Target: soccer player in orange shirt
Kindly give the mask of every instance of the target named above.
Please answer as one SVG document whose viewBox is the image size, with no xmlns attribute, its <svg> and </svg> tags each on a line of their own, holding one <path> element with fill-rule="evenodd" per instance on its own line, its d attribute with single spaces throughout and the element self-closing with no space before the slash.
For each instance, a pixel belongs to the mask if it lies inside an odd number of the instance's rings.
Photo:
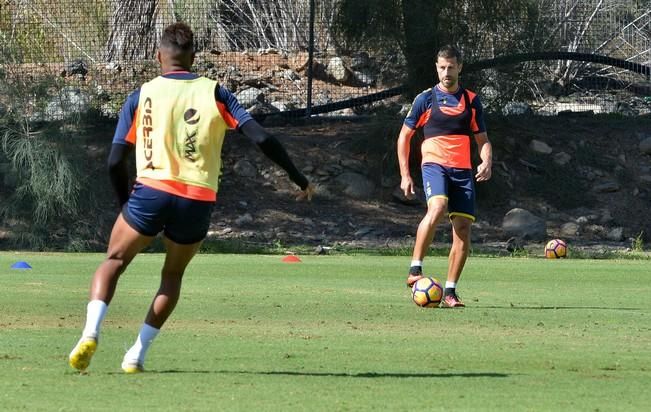
<svg viewBox="0 0 651 412">
<path fill-rule="evenodd" d="M 287 171 L 290 179 L 301 188 L 297 198 L 311 200 L 313 187 L 302 173 L 295 167 L 284 148 L 276 138 L 269 134 L 246 112 L 229 91 L 216 82 L 189 71 L 194 61 L 193 34 L 188 25 L 177 23 L 167 27 L 163 32 L 157 56 L 163 74 L 144 84 L 128 97 L 121 111 L 109 158 L 109 174 L 122 209 L 111 232 L 106 259 L 97 269 L 92 279 L 85 326 L 80 339 L 69 355 L 69 364 L 80 371 L 87 368 L 97 347 L 100 327 L 114 294 L 119 277 L 138 253 L 149 244 L 158 233 L 162 232 L 166 253 L 159 287 L 135 342 L 125 355 L 121 367 L 127 374 L 142 371 L 148 348 L 175 307 L 180 295 L 182 279 L 186 267 L 200 247 L 207 233 L 214 204 L 216 200 L 221 163 L 221 151 L 226 129 L 235 128 L 256 143 L 265 155 Z M 127 171 L 127 159 L 134 150 L 136 155 L 137 180 L 131 189 Z"/>
<path fill-rule="evenodd" d="M 422 263 L 428 248 L 433 240 L 436 226 L 446 214 L 452 223 L 452 244 L 449 256 L 443 303 L 447 307 L 465 307 L 455 291 L 469 252 L 471 224 L 475 219 L 475 192 L 471 161 L 470 140 L 473 135 L 477 145 L 481 161 L 474 176 L 477 182 L 484 182 L 490 179 L 492 166 L 492 147 L 487 135 L 484 123 L 482 106 L 479 98 L 475 93 L 460 86 L 459 79 L 463 64 L 460 50 L 447 44 L 437 52 L 436 67 L 439 83 L 417 96 L 399 134 L 397 148 L 401 177 L 401 188 L 408 199 L 415 195 L 409 164 L 410 141 L 417 128 L 423 127 L 424 140 L 421 146 L 423 186 L 427 203 L 427 212 L 418 227 L 407 283 L 409 287 L 422 277 Z"/>
</svg>

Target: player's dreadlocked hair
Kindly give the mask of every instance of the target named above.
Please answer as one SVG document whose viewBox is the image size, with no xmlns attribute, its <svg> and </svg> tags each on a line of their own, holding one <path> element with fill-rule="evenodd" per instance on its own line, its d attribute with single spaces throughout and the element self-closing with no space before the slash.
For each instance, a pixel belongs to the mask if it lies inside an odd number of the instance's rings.
<svg viewBox="0 0 651 412">
<path fill-rule="evenodd" d="M 436 59 L 441 58 L 449 59 L 456 58 L 458 64 L 463 63 L 463 59 L 461 51 L 457 47 L 448 44 L 440 48 L 437 54 Z"/>
<path fill-rule="evenodd" d="M 179 54 L 190 54 L 194 52 L 194 36 L 190 27 L 184 23 L 179 22 L 170 25 L 165 28 L 161 38 L 160 44 L 162 48 L 166 48 Z"/>
</svg>

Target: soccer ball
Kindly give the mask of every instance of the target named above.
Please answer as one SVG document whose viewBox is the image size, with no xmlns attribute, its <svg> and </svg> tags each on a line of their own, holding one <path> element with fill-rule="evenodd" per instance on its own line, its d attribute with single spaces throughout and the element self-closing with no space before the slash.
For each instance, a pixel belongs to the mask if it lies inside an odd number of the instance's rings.
<svg viewBox="0 0 651 412">
<path fill-rule="evenodd" d="M 438 280 L 431 277 L 425 277 L 418 280 L 412 287 L 412 299 L 418 306 L 425 307 L 438 307 L 441 301 L 443 294 L 443 290 Z"/>
<path fill-rule="evenodd" d="M 545 257 L 549 259 L 553 259 L 564 258 L 567 256 L 567 244 L 563 240 L 557 239 L 553 239 L 548 242 L 545 247 Z"/>
</svg>

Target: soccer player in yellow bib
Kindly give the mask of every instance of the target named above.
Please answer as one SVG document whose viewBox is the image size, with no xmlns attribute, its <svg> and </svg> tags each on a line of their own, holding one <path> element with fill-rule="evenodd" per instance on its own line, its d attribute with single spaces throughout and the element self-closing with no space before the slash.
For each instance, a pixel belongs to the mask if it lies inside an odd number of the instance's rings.
<svg viewBox="0 0 651 412">
<path fill-rule="evenodd" d="M 100 328 L 115 291 L 119 277 L 135 256 L 161 231 L 166 250 L 160 285 L 133 346 L 125 354 L 121 367 L 127 373 L 142 372 L 148 348 L 175 307 L 180 295 L 182 279 L 186 267 L 200 247 L 209 227 L 211 213 L 217 196 L 222 144 L 227 129 L 235 128 L 256 143 L 264 154 L 284 169 L 292 181 L 300 187 L 296 200 L 311 200 L 314 189 L 305 176 L 299 172 L 278 140 L 267 132 L 246 112 L 229 91 L 212 80 L 199 76 L 189 70 L 194 62 L 193 33 L 186 24 L 177 23 L 169 26 L 163 32 L 157 58 L 161 66 L 162 75 L 146 83 L 128 97 L 121 111 L 109 158 L 109 175 L 122 209 L 111 232 L 106 258 L 96 271 L 91 282 L 85 325 L 80 339 L 69 355 L 69 365 L 78 370 L 86 370 L 97 347 Z M 134 149 L 136 154 L 137 179 L 130 191 L 126 161 Z"/>
</svg>

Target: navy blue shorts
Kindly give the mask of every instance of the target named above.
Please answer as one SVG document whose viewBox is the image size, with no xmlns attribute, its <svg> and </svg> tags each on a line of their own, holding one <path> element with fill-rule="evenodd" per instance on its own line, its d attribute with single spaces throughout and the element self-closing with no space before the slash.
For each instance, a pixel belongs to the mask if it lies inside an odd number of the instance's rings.
<svg viewBox="0 0 651 412">
<path fill-rule="evenodd" d="M 467 217 L 473 221 L 475 220 L 475 200 L 474 179 L 472 169 L 452 168 L 433 163 L 424 163 L 422 167 L 423 186 L 427 203 L 431 198 L 438 197 L 442 197 L 448 199 L 448 212 L 451 218 L 454 215 Z"/>
<path fill-rule="evenodd" d="M 191 244 L 199 242 L 205 238 L 209 227 L 211 214 L 215 202 L 189 199 L 152 188 L 136 182 L 128 201 L 123 207 L 122 214 L 127 223 L 140 234 L 147 236 L 154 236 L 163 231 L 167 238 L 178 244 Z"/>
</svg>

